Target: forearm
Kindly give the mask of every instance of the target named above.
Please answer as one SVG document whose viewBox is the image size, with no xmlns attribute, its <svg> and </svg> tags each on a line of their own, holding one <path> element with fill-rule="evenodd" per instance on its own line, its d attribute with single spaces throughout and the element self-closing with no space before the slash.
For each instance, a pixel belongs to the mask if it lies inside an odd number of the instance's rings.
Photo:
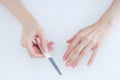
<svg viewBox="0 0 120 80">
<path fill-rule="evenodd" d="M 35 21 L 34 17 L 32 15 L 25 7 L 22 3 L 21 0 L 1 0 L 2 2 L 3 3 L 4 3 L 7 8 L 14 14 L 21 23 L 22 25 L 26 25 L 30 23 L 32 20 L 32 22 Z"/>
<path fill-rule="evenodd" d="M 104 22 L 102 23 L 107 23 L 107 24 L 112 26 L 118 24 L 120 21 L 120 0 L 114 0 L 112 4 L 109 8 L 100 19 L 99 21 Z"/>
</svg>

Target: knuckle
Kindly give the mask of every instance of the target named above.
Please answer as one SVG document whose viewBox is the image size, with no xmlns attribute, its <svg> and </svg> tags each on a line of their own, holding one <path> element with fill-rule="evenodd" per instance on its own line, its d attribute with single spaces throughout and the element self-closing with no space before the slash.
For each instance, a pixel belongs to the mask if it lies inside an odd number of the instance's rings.
<svg viewBox="0 0 120 80">
<path fill-rule="evenodd" d="M 91 41 L 91 38 L 87 36 L 84 38 L 88 41 Z"/>
<path fill-rule="evenodd" d="M 76 42 L 79 42 L 81 39 L 82 38 L 86 35 L 82 32 L 79 32 L 76 36 L 75 38 Z"/>
<path fill-rule="evenodd" d="M 79 36 L 83 36 L 86 35 L 82 32 L 81 32 L 77 35 Z"/>
<path fill-rule="evenodd" d="M 84 41 L 90 42 L 91 40 L 92 39 L 88 36 L 83 36 L 85 37 L 82 37 L 81 41 L 85 42 Z"/>
<path fill-rule="evenodd" d="M 94 40 L 92 40 L 89 42 L 93 45 L 96 45 L 97 41 L 96 43 L 96 40 L 92 39 Z"/>
<path fill-rule="evenodd" d="M 81 57 L 83 57 L 85 55 L 86 51 L 83 51 L 80 53 Z"/>
<path fill-rule="evenodd" d="M 79 38 L 84 36 L 84 33 L 83 32 L 79 32 L 76 36 L 76 38 Z"/>
<path fill-rule="evenodd" d="M 73 51 L 75 55 L 76 54 L 80 52 L 78 51 L 80 50 L 76 49 Z"/>
<path fill-rule="evenodd" d="M 69 62 L 73 61 L 72 60 L 72 57 L 69 57 L 68 63 Z"/>
<path fill-rule="evenodd" d="M 80 37 L 76 37 L 75 40 L 76 43 L 80 41 Z"/>
</svg>

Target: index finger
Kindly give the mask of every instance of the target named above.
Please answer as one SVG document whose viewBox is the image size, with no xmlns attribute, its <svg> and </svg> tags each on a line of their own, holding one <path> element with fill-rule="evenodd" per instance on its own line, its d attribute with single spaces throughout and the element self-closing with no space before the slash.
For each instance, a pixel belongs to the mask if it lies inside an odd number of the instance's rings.
<svg viewBox="0 0 120 80">
<path fill-rule="evenodd" d="M 46 39 L 45 34 L 44 32 L 39 32 L 39 34 L 38 34 L 41 44 L 41 48 L 42 46 L 43 51 L 48 52 L 47 43 Z"/>
</svg>

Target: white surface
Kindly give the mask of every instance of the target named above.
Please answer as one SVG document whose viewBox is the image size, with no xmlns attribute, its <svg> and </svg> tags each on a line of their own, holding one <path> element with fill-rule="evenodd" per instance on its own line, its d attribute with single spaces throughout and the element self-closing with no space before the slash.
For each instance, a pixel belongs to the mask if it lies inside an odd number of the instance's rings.
<svg viewBox="0 0 120 80">
<path fill-rule="evenodd" d="M 78 31 L 82 28 L 96 21 L 107 9 L 110 5 L 112 1 L 113 0 L 23 0 L 24 3 L 27 7 L 34 15 L 42 25 L 46 33 L 49 40 L 53 40 L 55 43 L 55 48 L 52 54 L 60 68 L 63 74 L 62 80 L 120 80 L 120 57 L 120 36 L 119 38 L 120 30 L 120 26 L 116 26 L 116 28 L 115 29 L 107 39 L 96 59 L 94 63 L 91 67 L 87 67 L 86 64 L 87 60 L 89 59 L 89 55 L 85 57 L 79 65 L 74 69 L 65 67 L 63 60 L 62 62 L 62 57 L 68 45 L 64 42 L 68 39 Z M 21 47 L 20 42 L 22 29 L 20 24 L 17 20 L 6 8 L 1 2 L 0 5 L 0 80 L 60 80 L 59 76 L 57 75 L 52 66 L 48 63 L 46 59 L 31 59 L 25 49 Z"/>
</svg>

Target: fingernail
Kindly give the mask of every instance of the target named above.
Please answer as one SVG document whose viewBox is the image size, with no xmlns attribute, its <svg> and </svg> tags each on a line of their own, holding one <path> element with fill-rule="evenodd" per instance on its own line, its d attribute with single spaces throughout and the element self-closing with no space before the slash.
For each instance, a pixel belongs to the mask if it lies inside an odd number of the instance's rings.
<svg viewBox="0 0 120 80">
<path fill-rule="evenodd" d="M 64 62 L 66 59 L 65 54 L 63 57 Z"/>
<path fill-rule="evenodd" d="M 91 66 L 91 63 L 86 64 L 89 66 Z"/>
<path fill-rule="evenodd" d="M 70 65 L 69 61 L 68 63 L 67 61 L 66 66 L 69 67 Z"/>
<path fill-rule="evenodd" d="M 72 67 L 75 68 L 76 64 L 72 64 Z"/>
<path fill-rule="evenodd" d="M 40 55 L 41 58 L 45 57 L 43 56 L 45 55 Z"/>
<path fill-rule="evenodd" d="M 43 58 L 45 56 L 39 53 L 36 53 L 35 56 L 37 56 L 41 58 Z"/>
</svg>

